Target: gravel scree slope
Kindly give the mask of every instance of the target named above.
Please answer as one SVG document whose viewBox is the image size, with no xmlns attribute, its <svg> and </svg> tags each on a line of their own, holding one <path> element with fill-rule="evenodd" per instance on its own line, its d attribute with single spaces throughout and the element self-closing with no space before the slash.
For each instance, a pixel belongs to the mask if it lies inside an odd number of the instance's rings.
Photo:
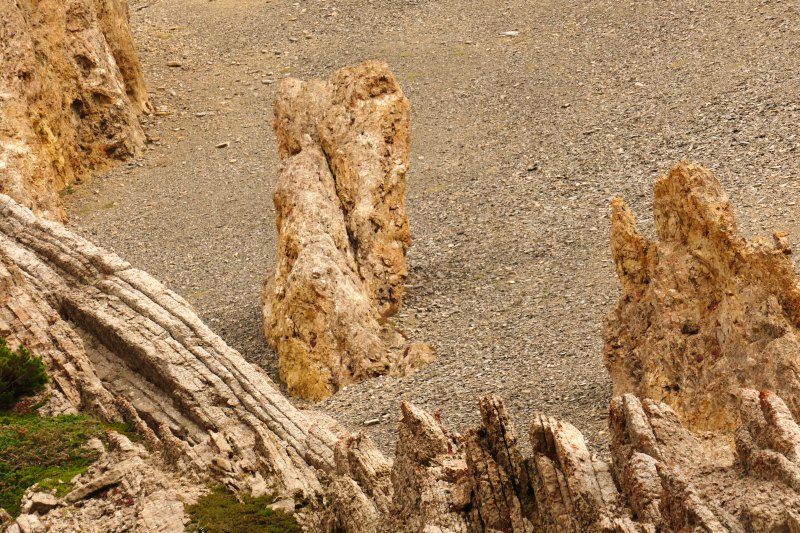
<svg viewBox="0 0 800 533">
<path fill-rule="evenodd" d="M 401 398 L 441 414 L 444 425 L 462 431 L 478 422 L 477 395 L 495 393 L 503 396 L 523 432 L 536 409 L 571 421 L 584 433 L 591 448 L 605 455 L 606 406 L 612 389 L 601 359 L 601 319 L 620 293 L 608 246 L 610 198 L 620 195 L 629 203 L 646 235 L 652 237 L 652 183 L 681 158 L 709 167 L 722 181 L 733 202 L 742 233 L 748 237 L 785 229 L 793 245 L 800 241 L 796 204 L 800 182 L 800 6 L 790 1 L 653 1 L 545 0 L 521 2 L 388 0 L 131 0 L 131 20 L 156 114 L 144 120 L 150 147 L 142 158 L 64 193 L 72 228 L 150 273 L 187 298 L 217 333 L 249 359 L 276 375 L 277 357 L 264 343 L 258 298 L 264 273 L 275 265 L 276 233 L 271 195 L 279 167 L 270 108 L 282 77 L 327 78 L 336 69 L 378 57 L 388 62 L 412 104 L 412 141 L 407 202 L 414 243 L 408 256 L 412 283 L 397 321 L 406 332 L 435 346 L 440 360 L 412 377 L 373 379 L 340 392 L 318 405 L 353 430 L 364 429 L 391 456 Z"/>
</svg>

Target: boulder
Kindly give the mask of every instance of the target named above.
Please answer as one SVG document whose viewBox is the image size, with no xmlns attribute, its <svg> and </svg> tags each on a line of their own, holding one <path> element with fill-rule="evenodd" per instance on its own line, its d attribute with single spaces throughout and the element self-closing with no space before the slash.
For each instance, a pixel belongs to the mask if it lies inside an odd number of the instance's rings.
<svg viewBox="0 0 800 533">
<path fill-rule="evenodd" d="M 43 1 L 3 2 L 0 6 L 0 19 L 3 23 L 0 33 L 4 53 L 0 57 L 0 151 L 0 191 L 33 210 L 36 215 L 52 220 L 66 220 L 57 193 L 70 184 L 101 172 L 120 160 L 138 154 L 146 139 L 137 119 L 141 113 L 150 111 L 140 64 L 128 22 L 128 9 L 126 0 L 47 0 Z"/>
<path fill-rule="evenodd" d="M 58 505 L 58 500 L 54 495 L 47 493 L 33 493 L 21 510 L 24 514 L 32 514 L 36 513 L 43 516 L 45 514 Z"/>
<path fill-rule="evenodd" d="M 398 311 L 407 274 L 405 256 L 410 240 L 405 203 L 405 173 L 408 167 L 409 104 L 385 63 L 368 62 L 358 67 L 341 69 L 327 82 L 319 80 L 304 82 L 294 79 L 284 80 L 275 103 L 275 126 L 282 163 L 273 197 L 279 238 L 276 270 L 267 274 L 262 297 L 265 336 L 280 357 L 280 374 L 290 393 L 314 401 L 323 400 L 344 386 L 382 374 L 404 376 L 422 368 L 435 359 L 430 348 L 420 342 L 408 343 L 404 334 L 395 329 L 387 318 Z"/>
<path fill-rule="evenodd" d="M 282 512 L 286 514 L 293 514 L 295 510 L 295 503 L 293 499 L 289 498 L 285 498 L 277 501 L 269 505 L 268 504 L 268 508 L 274 511 L 278 511 Z"/>
<path fill-rule="evenodd" d="M 771 389 L 783 398 L 796 417 L 800 411 L 800 337 L 800 288 L 783 232 L 776 233 L 772 242 L 760 237 L 747 241 L 737 233 L 732 207 L 717 178 L 709 170 L 683 161 L 655 183 L 653 211 L 658 240 L 653 243 L 639 233 L 630 209 L 618 198 L 612 202 L 611 248 L 623 293 L 603 321 L 604 359 L 612 379 L 615 394 L 631 393 L 670 404 L 688 427 L 697 430 L 736 429 L 740 388 Z"/>
</svg>

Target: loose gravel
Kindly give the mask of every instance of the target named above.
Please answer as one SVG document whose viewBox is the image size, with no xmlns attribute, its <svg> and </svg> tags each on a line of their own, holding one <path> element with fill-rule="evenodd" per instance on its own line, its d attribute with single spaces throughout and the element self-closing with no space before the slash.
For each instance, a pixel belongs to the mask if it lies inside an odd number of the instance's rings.
<svg viewBox="0 0 800 533">
<path fill-rule="evenodd" d="M 405 379 L 380 378 L 349 387 L 318 405 L 354 431 L 363 429 L 391 456 L 401 398 L 441 413 L 444 424 L 461 432 L 478 422 L 477 396 L 492 392 L 505 398 L 522 435 L 536 410 L 574 422 L 594 450 L 605 455 L 605 416 L 612 387 L 602 362 L 601 319 L 620 294 L 608 246 L 610 198 L 623 195 L 647 236 L 652 237 L 652 183 L 682 157 L 715 171 L 733 201 L 742 233 L 748 237 L 785 229 L 792 243 L 800 242 L 796 205 L 800 183 L 800 18 L 797 4 L 789 1 L 539 1 L 287 0 L 130 0 L 131 19 L 156 114 L 143 121 L 151 143 L 144 156 L 74 189 L 65 199 L 73 229 L 147 271 L 190 300 L 200 314 L 228 343 L 275 375 L 278 357 L 265 346 L 258 298 L 263 274 L 275 264 L 276 231 L 271 196 L 278 166 L 271 105 L 282 77 L 327 77 L 337 68 L 377 57 L 388 62 L 412 104 L 412 161 L 407 202 L 414 243 L 408 257 L 411 275 L 398 326 L 435 347 L 439 361 Z"/>
</svg>

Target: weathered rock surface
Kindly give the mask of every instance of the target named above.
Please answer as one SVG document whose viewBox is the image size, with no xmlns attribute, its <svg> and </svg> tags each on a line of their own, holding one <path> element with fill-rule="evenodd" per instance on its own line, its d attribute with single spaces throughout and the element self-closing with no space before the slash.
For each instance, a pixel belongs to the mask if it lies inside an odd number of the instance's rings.
<svg viewBox="0 0 800 533">
<path fill-rule="evenodd" d="M 410 134 L 410 106 L 397 81 L 384 62 L 370 61 L 356 67 L 348 67 L 335 72 L 329 82 L 314 80 L 305 83 L 295 79 L 285 79 L 275 103 L 275 129 L 278 139 L 280 155 L 283 161 L 302 151 L 304 138 L 307 134 L 324 150 L 335 181 L 335 186 L 351 247 L 360 275 L 371 301 L 384 316 L 392 315 L 399 307 L 407 274 L 405 254 L 411 243 L 405 200 Z"/>
<path fill-rule="evenodd" d="M 56 387 L 73 407 L 107 421 L 128 421 L 177 468 L 190 478 L 224 483 L 235 490 L 265 490 L 265 483 L 295 497 L 311 500 L 322 492 L 314 469 L 334 469 L 333 447 L 338 439 L 328 428 L 334 424 L 317 415 L 325 427 L 310 421 L 285 400 L 262 370 L 248 363 L 202 323 L 188 303 L 148 275 L 133 268 L 119 258 L 78 237 L 56 222 L 40 219 L 5 195 L 0 197 L 0 332 L 12 346 L 22 343 L 36 355 L 42 355 Z"/>
<path fill-rule="evenodd" d="M 147 275 L 74 235 L 57 223 L 35 218 L 30 211 L 4 196 L 0 198 L 0 332 L 13 344 L 23 342 L 37 355 L 43 355 L 65 402 L 107 420 L 126 420 L 142 434 L 154 455 L 112 431 L 108 440 L 110 449 L 61 501 L 30 493 L 10 531 L 180 531 L 184 523 L 181 491 L 193 493 L 205 482 L 223 483 L 233 491 L 263 494 L 272 487 L 295 502 L 295 517 L 314 532 L 578 532 L 791 531 L 800 525 L 800 430 L 786 404 L 771 391 L 738 390 L 736 418 L 743 421 L 733 434 L 692 434 L 668 404 L 627 394 L 612 399 L 609 419 L 613 464 L 589 455 L 581 433 L 568 423 L 537 414 L 530 429 L 533 456 L 523 454 L 502 400 L 489 395 L 478 402 L 483 423 L 462 437 L 445 430 L 437 418 L 404 402 L 395 461 L 386 460 L 366 435 L 351 435 L 321 413 L 296 411 L 276 390 L 262 371 L 248 364 L 201 323 L 188 304 Z M 177 470 L 186 485 L 178 489 L 163 470 Z"/>
<path fill-rule="evenodd" d="M 127 1 L 121 0 L 56 0 L 14 2 L 6 0 L 0 3 L 0 40 L 3 44 L 0 65 L 0 192 L 9 195 L 41 216 L 53 220 L 65 220 L 57 192 L 72 183 L 103 171 L 116 161 L 136 154 L 144 144 L 144 134 L 138 122 L 139 115 L 150 110 L 140 64 L 128 23 Z"/>
<path fill-rule="evenodd" d="M 773 390 L 783 398 L 796 417 L 800 412 L 800 340 L 797 333 L 800 322 L 800 288 L 783 232 L 774 234 L 774 244 L 760 237 L 748 242 L 737 234 L 732 208 L 717 178 L 705 168 L 682 162 L 655 184 L 654 216 L 659 242 L 650 242 L 639 233 L 631 213 L 620 198 L 612 202 L 611 249 L 624 294 L 603 321 L 604 358 L 612 378 L 615 395 L 628 392 L 666 402 L 674 408 L 691 429 L 734 429 L 737 421 L 738 391 L 743 387 Z"/>
<path fill-rule="evenodd" d="M 627 394 L 613 398 L 610 411 L 612 464 L 590 455 L 580 432 L 568 423 L 537 414 L 529 431 L 534 454 L 526 457 L 518 448 L 516 432 L 501 399 L 491 396 L 479 399 L 483 425 L 470 430 L 464 438 L 447 433 L 434 417 L 404 403 L 396 459 L 388 475 L 386 461 L 371 451 L 363 436 L 341 443 L 337 451 L 337 472 L 326 493 L 327 507 L 317 529 L 328 532 L 395 531 L 399 532 L 458 531 L 656 533 L 701 532 L 763 532 L 794 531 L 798 524 L 797 506 L 800 502 L 800 471 L 795 453 L 800 449 L 800 430 L 782 400 L 770 391 L 741 390 L 742 424 L 736 431 L 735 447 L 728 434 L 694 434 L 684 427 L 668 404 Z"/>
<path fill-rule="evenodd" d="M 290 393 L 315 401 L 324 399 L 343 386 L 380 374 L 406 375 L 430 363 L 434 358 L 430 349 L 422 343 L 411 343 L 385 319 L 398 311 L 407 274 L 405 256 L 410 240 L 405 201 L 405 174 L 408 167 L 409 103 L 384 62 L 368 62 L 358 67 L 341 69 L 329 81 L 285 79 L 275 103 L 275 129 L 283 162 L 273 196 L 279 237 L 277 270 L 267 275 L 262 295 L 265 335 L 279 354 L 281 379 L 287 383 Z"/>
</svg>

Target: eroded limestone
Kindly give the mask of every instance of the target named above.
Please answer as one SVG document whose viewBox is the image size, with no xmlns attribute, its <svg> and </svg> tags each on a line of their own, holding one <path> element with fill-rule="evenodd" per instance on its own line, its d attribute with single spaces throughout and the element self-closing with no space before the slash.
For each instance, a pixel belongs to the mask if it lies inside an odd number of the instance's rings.
<svg viewBox="0 0 800 533">
<path fill-rule="evenodd" d="M 144 144 L 145 136 L 138 122 L 138 115 L 151 110 L 138 57 L 128 22 L 128 9 L 125 0 L 50 0 L 37 2 L 0 2 L 0 38 L 4 52 L 0 57 L 0 192 L 9 195 L 44 218 L 62 221 L 66 218 L 57 193 L 70 184 L 101 172 L 117 161 L 137 154 Z"/>
<path fill-rule="evenodd" d="M 619 198 L 612 202 L 611 249 L 624 294 L 603 321 L 604 359 L 612 378 L 615 394 L 632 393 L 667 403 L 679 413 L 688 427 L 699 430 L 736 428 L 740 388 L 771 389 L 783 398 L 796 417 L 800 411 L 800 340 L 797 333 L 800 322 L 800 287 L 783 233 L 775 233 L 773 244 L 760 236 L 748 242 L 737 234 L 732 207 L 717 178 L 704 168 L 683 161 L 655 184 L 654 216 L 659 242 L 650 242 L 639 233 L 631 212 Z"/>
</svg>

